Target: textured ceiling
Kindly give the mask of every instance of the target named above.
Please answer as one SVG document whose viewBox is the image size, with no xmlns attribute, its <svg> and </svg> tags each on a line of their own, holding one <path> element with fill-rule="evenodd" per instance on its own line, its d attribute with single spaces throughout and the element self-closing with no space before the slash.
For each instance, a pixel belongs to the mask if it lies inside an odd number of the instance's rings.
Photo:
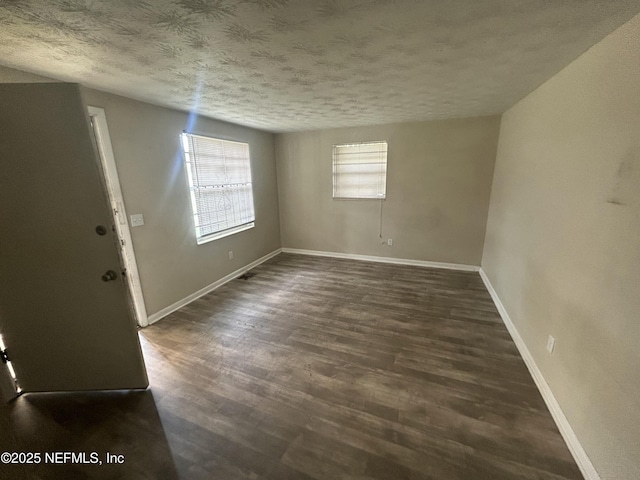
<svg viewBox="0 0 640 480">
<path fill-rule="evenodd" d="M 146 0 L 0 0 L 0 64 L 183 110 L 194 110 L 212 117 L 276 132 L 494 114 L 505 110 L 640 10 L 640 0 L 322 0 Z"/>
</svg>

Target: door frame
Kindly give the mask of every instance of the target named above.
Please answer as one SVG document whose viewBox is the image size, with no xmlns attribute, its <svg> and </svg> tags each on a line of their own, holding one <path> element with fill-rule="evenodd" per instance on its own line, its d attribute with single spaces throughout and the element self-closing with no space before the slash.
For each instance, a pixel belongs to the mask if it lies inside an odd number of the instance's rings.
<svg viewBox="0 0 640 480">
<path fill-rule="evenodd" d="M 148 327 L 148 318 L 136 259 L 127 215 L 114 156 L 105 112 L 103 108 L 88 106 L 88 112 L 94 128 L 100 161 L 105 175 L 107 190 L 111 203 L 116 206 L 118 213 L 112 211 L 113 221 L 117 222 L 122 235 L 124 244 L 119 241 L 126 272 L 126 281 L 133 304 L 133 308 L 139 327 Z"/>
</svg>

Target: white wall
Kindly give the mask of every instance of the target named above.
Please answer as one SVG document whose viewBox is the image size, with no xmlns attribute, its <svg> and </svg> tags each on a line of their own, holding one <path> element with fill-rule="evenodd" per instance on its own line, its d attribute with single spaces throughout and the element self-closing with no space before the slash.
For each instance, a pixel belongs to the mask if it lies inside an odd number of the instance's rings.
<svg viewBox="0 0 640 480">
<path fill-rule="evenodd" d="M 503 115 L 482 265 L 579 439 L 603 479 L 640 479 L 640 61 L 640 15 L 599 43 Z M 557 339 L 554 354 L 547 354 L 545 346 L 549 333 Z"/>
</svg>

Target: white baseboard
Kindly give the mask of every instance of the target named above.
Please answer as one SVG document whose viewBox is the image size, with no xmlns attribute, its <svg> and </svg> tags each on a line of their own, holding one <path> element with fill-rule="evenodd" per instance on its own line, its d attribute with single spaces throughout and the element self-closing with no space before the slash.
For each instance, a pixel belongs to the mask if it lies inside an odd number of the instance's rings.
<svg viewBox="0 0 640 480">
<path fill-rule="evenodd" d="M 498 310 L 500 315 L 512 338 L 532 377 L 546 404 L 559 430 L 585 479 L 590 480 L 601 480 L 601 479 L 584 449 L 540 370 L 500 299 L 483 269 L 480 268 L 479 273 Z"/>
<path fill-rule="evenodd" d="M 478 272 L 481 267 L 470 265 L 427 261 L 395 258 L 343 253 L 289 248 L 282 248 L 282 252 L 315 256 L 338 258 L 394 264 L 426 267 L 455 270 Z"/>
<path fill-rule="evenodd" d="M 263 263 L 282 252 L 280 248 L 254 261 L 197 291 L 177 302 L 164 308 L 148 317 L 149 326 L 164 317 L 221 286 L 236 278 L 254 267 Z"/>
</svg>

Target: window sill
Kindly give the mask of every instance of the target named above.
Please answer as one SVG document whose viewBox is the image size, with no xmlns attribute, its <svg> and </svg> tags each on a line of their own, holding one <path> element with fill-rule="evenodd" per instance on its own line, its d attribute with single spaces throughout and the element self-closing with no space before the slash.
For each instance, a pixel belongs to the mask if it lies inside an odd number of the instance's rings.
<svg viewBox="0 0 640 480">
<path fill-rule="evenodd" d="M 335 200 L 386 200 L 386 196 L 370 197 L 339 197 L 333 196 L 332 199 Z"/>
<path fill-rule="evenodd" d="M 231 228 L 223 231 L 208 235 L 203 237 L 197 238 L 197 244 L 200 245 L 229 236 L 234 234 L 254 228 L 255 224 L 256 223 L 252 222 L 251 223 Z"/>
</svg>

